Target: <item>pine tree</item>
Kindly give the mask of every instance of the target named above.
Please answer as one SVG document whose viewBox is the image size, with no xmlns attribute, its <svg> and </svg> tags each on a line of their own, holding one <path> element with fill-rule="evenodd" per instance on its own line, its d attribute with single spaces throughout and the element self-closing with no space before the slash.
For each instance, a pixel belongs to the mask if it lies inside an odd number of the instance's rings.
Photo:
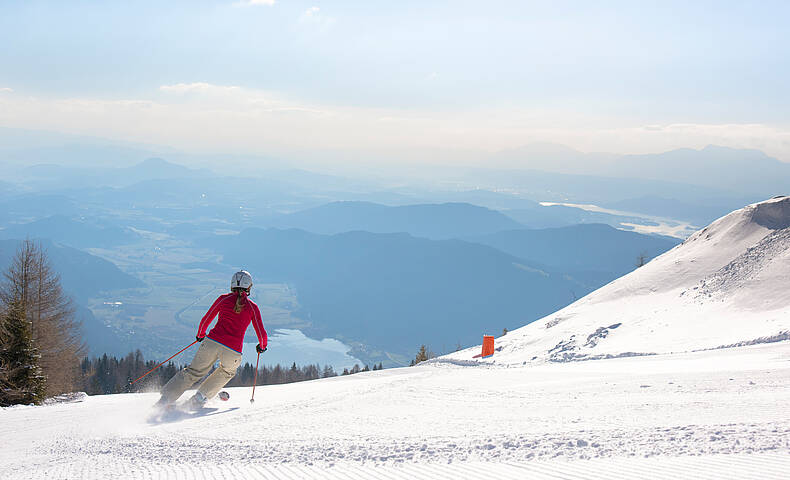
<svg viewBox="0 0 790 480">
<path fill-rule="evenodd" d="M 285 383 L 289 383 L 298 382 L 300 379 L 300 371 L 295 362 L 294 361 L 287 374 Z"/>
<path fill-rule="evenodd" d="M 271 370 L 271 384 L 280 384 L 285 383 L 285 374 L 284 369 L 278 364 Z"/>
<path fill-rule="evenodd" d="M 303 368 L 303 380 L 313 380 L 317 379 L 321 377 L 320 372 L 320 366 L 316 364 L 317 365 L 309 365 Z"/>
<path fill-rule="evenodd" d="M 12 302 L 7 308 L 0 323 L 0 406 L 6 406 L 14 404 L 39 404 L 44 398 L 46 386 L 46 381 L 39 366 L 39 356 L 33 342 L 30 325 L 26 318 L 25 310 L 22 302 Z"/>
<path fill-rule="evenodd" d="M 273 376 L 274 368 L 270 366 L 268 367 L 264 365 L 259 369 L 258 374 L 258 385 L 270 385 L 276 383 Z"/>
<path fill-rule="evenodd" d="M 46 378 L 46 395 L 51 396 L 79 389 L 79 362 L 85 350 L 81 337 L 81 325 L 75 318 L 72 300 L 62 291 L 59 276 L 52 268 L 45 252 L 39 243 L 26 239 L 20 245 L 9 267 L 4 273 L 5 281 L 0 289 L 0 301 L 8 308 L 12 303 L 20 302 L 30 325 L 33 342 L 40 356 L 39 363 L 41 370 Z"/>
<path fill-rule="evenodd" d="M 429 356 L 428 354 L 426 345 L 421 345 L 420 349 L 414 360 L 415 365 L 420 363 L 421 362 L 428 360 Z"/>
</svg>

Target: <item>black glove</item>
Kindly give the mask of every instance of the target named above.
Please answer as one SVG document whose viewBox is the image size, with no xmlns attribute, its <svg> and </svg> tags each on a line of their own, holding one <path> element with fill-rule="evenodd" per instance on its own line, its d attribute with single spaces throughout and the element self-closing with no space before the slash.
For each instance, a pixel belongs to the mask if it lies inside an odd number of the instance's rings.
<svg viewBox="0 0 790 480">
<path fill-rule="evenodd" d="M 258 354 L 265 352 L 267 349 L 267 347 L 261 347 L 261 345 L 259 344 L 257 345 L 256 346 L 256 350 Z"/>
<path fill-rule="evenodd" d="M 196 335 L 196 337 L 195 337 L 197 342 L 202 342 L 205 338 L 205 336 L 201 337 Z"/>
</svg>

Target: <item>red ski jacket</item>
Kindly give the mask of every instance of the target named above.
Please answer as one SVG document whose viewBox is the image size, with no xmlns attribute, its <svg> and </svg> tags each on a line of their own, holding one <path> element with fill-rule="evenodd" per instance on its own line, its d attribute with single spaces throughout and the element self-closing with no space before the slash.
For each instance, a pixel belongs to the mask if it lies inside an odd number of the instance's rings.
<svg viewBox="0 0 790 480">
<path fill-rule="evenodd" d="M 236 313 L 234 309 L 237 297 L 237 293 L 230 293 L 222 295 L 216 300 L 202 319 L 199 325 L 197 337 L 206 337 L 206 331 L 215 316 L 219 317 L 217 323 L 208 334 L 209 338 L 241 354 L 245 332 L 251 322 L 256 333 L 261 347 L 267 347 L 268 337 L 263 325 L 260 312 L 258 306 L 242 291 L 244 305 L 240 313 Z"/>
</svg>

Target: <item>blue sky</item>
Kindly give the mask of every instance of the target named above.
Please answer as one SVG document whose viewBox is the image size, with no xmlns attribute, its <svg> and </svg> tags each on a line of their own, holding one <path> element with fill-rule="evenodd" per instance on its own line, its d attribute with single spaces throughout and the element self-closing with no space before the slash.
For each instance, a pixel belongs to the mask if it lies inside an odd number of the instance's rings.
<svg viewBox="0 0 790 480">
<path fill-rule="evenodd" d="M 786 87 L 790 79 L 790 2 L 749 2 L 425 1 L 192 1 L 0 1 L 0 126 L 55 130 L 167 145 L 194 150 L 292 154 L 308 151 L 383 151 L 401 148 L 494 151 L 540 141 L 563 143 L 586 151 L 641 152 L 714 143 L 757 148 L 790 162 L 790 96 Z"/>
</svg>

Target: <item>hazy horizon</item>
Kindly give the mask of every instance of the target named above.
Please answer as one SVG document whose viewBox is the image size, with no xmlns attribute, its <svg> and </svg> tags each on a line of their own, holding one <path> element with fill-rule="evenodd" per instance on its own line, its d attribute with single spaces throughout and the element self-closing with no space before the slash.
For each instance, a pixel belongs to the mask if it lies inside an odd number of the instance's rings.
<svg viewBox="0 0 790 480">
<path fill-rule="evenodd" d="M 406 172 L 413 167 L 440 168 L 451 167 L 557 171 L 545 166 L 555 159 L 573 159 L 577 162 L 595 162 L 599 166 L 624 158 L 669 154 L 681 151 L 701 152 L 719 148 L 759 155 L 786 165 L 790 160 L 774 157 L 759 148 L 740 148 L 711 143 L 698 147 L 682 146 L 675 148 L 638 152 L 586 151 L 561 143 L 537 141 L 492 152 L 479 150 L 427 149 L 398 149 L 359 151 L 335 150 L 310 150 L 279 152 L 272 151 L 260 153 L 219 149 L 196 152 L 165 144 L 149 143 L 59 131 L 30 129 L 0 126 L 0 154 L 12 164 L 21 162 L 14 160 L 16 154 L 26 154 L 23 158 L 41 152 L 41 163 L 78 167 L 105 165 L 111 167 L 126 167 L 136 165 L 150 158 L 161 158 L 169 162 L 191 168 L 215 168 L 226 159 L 238 160 L 240 165 L 264 169 L 305 169 L 323 173 L 382 172 Z M 124 151 L 128 153 L 127 159 L 114 159 L 112 165 L 98 157 L 75 160 L 64 152 L 80 149 L 94 150 L 98 153 L 102 149 Z"/>
</svg>

